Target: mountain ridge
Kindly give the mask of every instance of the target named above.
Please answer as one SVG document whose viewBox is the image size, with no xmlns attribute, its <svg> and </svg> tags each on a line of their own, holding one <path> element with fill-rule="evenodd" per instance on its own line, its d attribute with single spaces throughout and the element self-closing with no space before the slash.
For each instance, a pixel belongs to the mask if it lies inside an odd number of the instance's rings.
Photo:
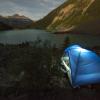
<svg viewBox="0 0 100 100">
<path fill-rule="evenodd" d="M 35 22 L 29 18 L 23 15 L 15 14 L 11 16 L 1 16 L 0 14 L 0 30 L 4 30 L 13 29 L 20 29 L 33 28 Z"/>
<path fill-rule="evenodd" d="M 59 31 L 63 32 L 64 30 L 64 32 L 71 31 L 81 33 L 91 33 L 96 34 L 100 33 L 99 26 L 98 26 L 99 24 L 100 23 L 99 19 L 100 17 L 100 13 L 99 15 L 100 9 L 99 4 L 100 6 L 100 1 L 98 0 L 69 0 L 67 1 L 57 8 L 52 11 L 46 16 L 42 19 L 38 21 L 37 22 L 35 26 L 37 27 L 35 28 L 45 29 L 49 31 L 59 32 Z M 87 25 L 89 29 L 84 28 L 86 27 Z M 90 24 L 94 24 L 95 22 L 95 26 Z M 89 25 L 91 26 L 88 26 Z M 99 21 L 99 23 L 98 22 Z"/>
</svg>

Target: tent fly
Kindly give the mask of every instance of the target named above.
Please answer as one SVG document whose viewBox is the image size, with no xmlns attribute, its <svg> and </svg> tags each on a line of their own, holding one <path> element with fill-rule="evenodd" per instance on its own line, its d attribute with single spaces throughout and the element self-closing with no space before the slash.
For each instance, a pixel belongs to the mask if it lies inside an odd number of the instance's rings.
<svg viewBox="0 0 100 100">
<path fill-rule="evenodd" d="M 78 45 L 73 45 L 65 49 L 64 54 L 61 58 L 61 60 L 63 67 L 61 69 L 63 72 L 68 74 L 68 77 L 70 82 L 73 87 L 76 87 L 82 85 L 86 85 L 91 84 L 100 83 L 100 56 L 99 56 L 94 52 L 90 50 L 85 49 L 81 47 Z"/>
</svg>

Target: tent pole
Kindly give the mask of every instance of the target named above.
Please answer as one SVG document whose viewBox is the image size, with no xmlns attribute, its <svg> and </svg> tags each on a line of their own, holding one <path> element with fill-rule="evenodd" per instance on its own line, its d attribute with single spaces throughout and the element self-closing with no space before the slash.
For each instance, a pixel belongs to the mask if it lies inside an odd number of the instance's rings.
<svg viewBox="0 0 100 100">
<path fill-rule="evenodd" d="M 76 63 L 76 67 L 75 76 L 75 80 L 77 75 L 78 69 L 78 67 L 80 59 L 81 51 L 79 53 L 78 59 Z"/>
</svg>

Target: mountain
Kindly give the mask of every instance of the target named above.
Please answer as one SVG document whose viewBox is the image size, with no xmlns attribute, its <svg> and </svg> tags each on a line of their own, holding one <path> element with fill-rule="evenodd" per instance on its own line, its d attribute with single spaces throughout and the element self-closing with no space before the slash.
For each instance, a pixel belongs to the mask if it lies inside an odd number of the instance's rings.
<svg viewBox="0 0 100 100">
<path fill-rule="evenodd" d="M 14 29 L 12 27 L 4 23 L 4 17 L 0 16 L 0 30 L 5 30 Z"/>
<path fill-rule="evenodd" d="M 100 21 L 100 0 L 67 0 L 67 1 L 57 8 L 55 9 L 46 16 L 38 21 L 36 22 L 35 27 L 35 28 L 46 29 L 50 31 L 59 32 L 63 32 L 61 31 L 67 32 L 82 33 L 86 34 L 88 33 L 99 34 L 100 32 L 100 27 L 99 29 Z"/>
<path fill-rule="evenodd" d="M 5 16 L 7 17 L 0 16 L 0 30 L 11 29 L 21 29 L 32 28 L 34 25 L 34 21 L 28 18 L 28 17 L 17 15 L 19 14 L 16 14 L 12 16 Z"/>
</svg>

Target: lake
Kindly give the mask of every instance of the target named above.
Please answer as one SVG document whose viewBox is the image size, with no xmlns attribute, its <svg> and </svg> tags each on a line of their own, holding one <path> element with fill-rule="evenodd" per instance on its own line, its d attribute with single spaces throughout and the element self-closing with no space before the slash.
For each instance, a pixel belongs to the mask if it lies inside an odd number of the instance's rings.
<svg viewBox="0 0 100 100">
<path fill-rule="evenodd" d="M 77 43 L 84 46 L 96 46 L 94 45 L 100 46 L 100 37 L 95 35 L 89 35 L 77 34 L 79 35 L 73 34 L 55 34 L 48 32 L 47 32 L 43 30 L 27 29 L 25 30 L 18 30 L 4 31 L 0 31 L 0 43 L 9 44 L 16 44 L 28 41 L 30 42 L 31 40 L 31 42 L 37 40 L 35 39 L 39 38 L 44 41 L 47 40 L 48 40 L 52 43 L 50 44 L 55 44 L 59 47 L 62 46 L 62 45 L 64 41 L 67 36 L 70 38 L 71 43 Z"/>
</svg>

